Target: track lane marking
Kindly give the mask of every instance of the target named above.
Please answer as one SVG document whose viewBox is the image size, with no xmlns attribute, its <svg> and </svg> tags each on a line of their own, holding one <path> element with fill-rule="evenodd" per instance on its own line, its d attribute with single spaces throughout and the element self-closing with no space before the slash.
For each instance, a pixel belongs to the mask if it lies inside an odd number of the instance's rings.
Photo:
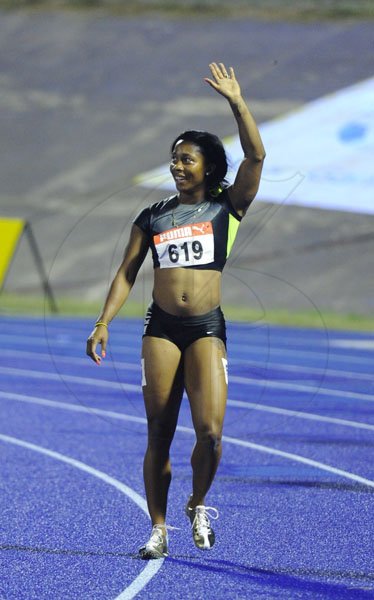
<svg viewBox="0 0 374 600">
<path fill-rule="evenodd" d="M 272 406 L 264 405 L 241 401 L 228 399 L 227 404 L 230 406 L 283 415 L 303 419 L 325 422 L 337 425 L 348 426 L 352 428 L 359 428 L 371 431 L 374 431 L 374 425 L 343 419 L 325 416 L 302 411 L 295 411 Z M 99 415 L 113 415 L 114 419 L 119 414 L 123 414 L 105 410 L 94 408 L 88 408 L 78 405 L 51 400 L 43 398 L 8 392 L 4 392 L 0 391 L 0 398 L 44 405 L 49 406 L 55 406 L 57 409 L 56 403 L 64 407 L 69 407 L 69 410 L 80 412 L 92 412 Z M 134 422 L 143 423 L 143 418 L 134 416 L 130 418 L 128 414 L 128 419 Z"/>
<path fill-rule="evenodd" d="M 274 348 L 271 344 L 264 345 L 246 344 L 248 345 L 230 344 L 229 342 L 228 347 L 240 354 L 252 349 L 258 353 L 258 348 L 263 348 L 267 350 L 267 355 L 271 354 L 283 356 L 289 356 L 294 357 L 295 355 L 299 358 L 312 358 L 314 357 L 329 361 L 355 363 L 359 364 L 366 363 L 372 366 L 372 357 L 357 357 L 357 351 L 354 355 L 344 354 L 338 354 L 331 352 L 330 348 L 327 346 L 325 353 L 305 350 L 301 351 L 297 349 L 289 350 L 286 348 Z"/>
<path fill-rule="evenodd" d="M 357 357 L 357 351 L 354 355 L 344 354 L 334 354 L 327 345 L 326 352 L 302 351 L 296 348 L 292 351 L 285 348 L 277 347 L 268 343 L 260 344 L 237 344 L 229 342 L 228 347 L 232 350 L 242 352 L 240 353 L 251 351 L 258 356 L 259 350 L 264 349 L 270 354 L 285 356 L 311 358 L 313 357 L 331 360 L 338 362 L 343 362 L 372 365 L 372 357 Z M 29 347 L 34 345 L 50 347 L 53 344 L 62 347 L 69 347 L 72 342 L 81 344 L 85 343 L 85 339 L 74 337 L 68 334 L 57 336 L 44 337 L 36 336 L 25 336 L 10 334 L 2 334 L 2 340 L 14 342 Z M 127 351 L 134 353 L 134 346 L 116 344 L 116 352 Z M 119 337 L 119 334 L 112 334 L 112 340 L 115 336 Z"/>
<path fill-rule="evenodd" d="M 374 339 L 359 340 L 357 339 L 336 339 L 334 340 L 330 340 L 330 345 L 334 347 L 354 349 L 361 350 L 369 350 L 374 351 Z"/>
<path fill-rule="evenodd" d="M 149 517 L 146 501 L 136 492 L 131 488 L 113 477 L 76 459 L 70 457 L 60 453 L 15 437 L 10 436 L 0 433 L 0 438 L 3 442 L 13 444 L 45 455 L 49 457 L 67 464 L 91 475 L 114 487 L 119 491 L 127 496 Z M 160 559 L 155 561 L 149 561 L 145 567 L 137 577 L 133 580 L 131 584 L 118 595 L 115 600 L 130 600 L 145 587 L 152 577 L 159 571 L 163 564 L 164 559 Z"/>
<path fill-rule="evenodd" d="M 335 369 L 315 367 L 311 367 L 271 361 L 261 361 L 249 359 L 248 360 L 242 359 L 230 359 L 230 364 L 244 364 L 262 367 L 264 369 L 271 367 L 281 371 L 292 372 L 310 373 L 310 374 L 334 376 L 341 377 L 345 379 L 355 379 L 373 381 L 374 377 L 371 373 L 362 373 Z"/>
<path fill-rule="evenodd" d="M 93 385 L 97 387 L 107 387 L 113 389 L 117 389 L 140 392 L 141 388 L 140 383 L 137 385 L 92 378 L 45 371 L 39 371 L 28 369 L 23 369 L 12 367 L 0 367 L 0 374 L 11 375 L 16 375 L 22 377 L 29 377 L 33 379 L 42 379 L 88 385 Z M 257 379 L 234 376 L 230 376 L 229 381 L 250 386 L 283 389 L 290 391 L 299 391 L 319 395 L 336 397 L 341 398 L 350 398 L 372 402 L 374 401 L 374 395 L 343 391 L 319 387 L 314 388 L 300 384 L 292 384 L 280 382 L 274 382 L 262 379 Z"/>
<path fill-rule="evenodd" d="M 228 405 L 243 408 L 249 408 L 254 410 L 298 418 L 323 422 L 356 428 L 360 428 L 365 430 L 374 431 L 374 425 L 361 422 L 352 421 L 350 420 L 320 415 L 303 411 L 297 411 L 266 405 L 261 405 L 248 402 L 233 400 L 228 400 Z"/>
<path fill-rule="evenodd" d="M 230 376 L 230 382 L 246 385 L 261 386 L 269 388 L 284 389 L 290 391 L 296 391 L 312 393 L 319 395 L 330 396 L 342 398 L 353 398 L 370 401 L 374 401 L 374 395 L 355 392 L 349 392 L 341 390 L 337 390 L 328 388 L 324 388 L 317 386 L 315 388 L 301 384 L 294 384 L 281 382 L 271 381 L 264 379 L 256 379 L 237 376 Z"/>
<path fill-rule="evenodd" d="M 258 366 L 264 369 L 273 367 L 281 371 L 292 372 L 297 372 L 341 377 L 345 379 L 355 379 L 373 381 L 374 377 L 371 373 L 367 373 L 353 372 L 326 368 L 312 367 L 280 363 L 271 361 L 258 361 L 250 359 L 238 359 L 230 358 L 230 364 L 242 364 Z M 73 360 L 75 364 L 89 365 L 87 358 L 73 357 L 55 353 L 51 354 L 38 352 L 31 352 L 29 351 L 2 349 L 2 355 L 30 358 L 30 353 L 34 357 L 43 360 L 48 360 L 55 364 L 57 362 L 62 362 L 67 364 L 71 364 Z M 122 370 L 141 370 L 140 364 L 117 360 L 113 357 L 107 356 L 106 364 L 110 365 L 112 364 L 114 368 Z"/>
<path fill-rule="evenodd" d="M 86 377 L 61 374 L 59 373 L 53 373 L 46 371 L 39 371 L 27 369 L 0 367 L 0 374 L 2 373 L 8 375 L 15 375 L 18 377 L 29 377 L 32 379 L 41 379 L 53 381 L 58 381 L 63 383 L 68 382 L 84 385 L 105 388 L 130 391 L 135 392 L 141 392 L 140 381 L 139 385 L 117 382 L 109 380 L 98 379 Z"/>
<path fill-rule="evenodd" d="M 222 439 L 226 442 L 231 444 L 248 448 L 298 462 L 311 466 L 324 471 L 332 473 L 357 482 L 372 488 L 374 488 L 374 481 L 363 477 L 345 470 L 340 469 L 300 455 L 283 451 L 275 448 L 224 435 Z M 65 403 L 47 400 L 43 400 L 43 402 L 35 402 L 49 407 L 82 412 L 93 414 L 98 414 L 119 420 L 132 421 L 143 425 L 147 425 L 147 420 L 143 417 L 134 417 L 131 415 L 98 409 L 79 407 Z M 176 430 L 185 433 L 195 435 L 195 431 L 191 428 L 178 425 Z"/>
<path fill-rule="evenodd" d="M 84 358 L 73 356 L 68 356 L 61 354 L 51 353 L 51 354 L 39 352 L 31 352 L 20 350 L 13 350 L 3 349 L 1 352 L 2 355 L 12 357 L 22 357 L 30 359 L 31 354 L 33 358 L 48 361 L 54 365 L 58 363 L 73 364 L 71 363 L 82 365 L 88 367 L 90 364 L 88 357 Z M 141 367 L 139 363 L 134 363 L 121 361 L 117 361 L 110 357 L 108 352 L 105 365 L 114 367 L 115 369 L 141 371 Z"/>
</svg>

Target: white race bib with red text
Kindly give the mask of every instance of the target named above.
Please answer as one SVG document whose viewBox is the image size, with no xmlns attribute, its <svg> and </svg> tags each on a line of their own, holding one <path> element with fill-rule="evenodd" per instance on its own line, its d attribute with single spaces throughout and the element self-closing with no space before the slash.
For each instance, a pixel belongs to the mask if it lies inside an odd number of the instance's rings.
<svg viewBox="0 0 374 600">
<path fill-rule="evenodd" d="M 214 262 L 214 237 L 211 221 L 180 226 L 163 232 L 159 234 L 154 235 L 153 239 L 161 268 L 185 267 L 211 263 Z"/>
</svg>

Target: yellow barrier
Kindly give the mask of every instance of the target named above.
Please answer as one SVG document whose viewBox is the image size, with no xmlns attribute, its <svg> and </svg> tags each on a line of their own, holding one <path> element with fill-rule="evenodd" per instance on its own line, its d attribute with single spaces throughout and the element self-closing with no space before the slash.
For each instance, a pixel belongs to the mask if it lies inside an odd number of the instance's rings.
<svg viewBox="0 0 374 600">
<path fill-rule="evenodd" d="M 0 290 L 4 282 L 5 277 L 9 267 L 18 243 L 25 227 L 25 221 L 21 219 L 11 218 L 0 218 Z"/>
</svg>

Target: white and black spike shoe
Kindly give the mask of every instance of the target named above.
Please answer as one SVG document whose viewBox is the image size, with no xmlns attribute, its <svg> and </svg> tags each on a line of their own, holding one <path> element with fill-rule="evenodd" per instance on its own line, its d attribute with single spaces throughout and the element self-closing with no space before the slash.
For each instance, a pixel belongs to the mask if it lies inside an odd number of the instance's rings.
<svg viewBox="0 0 374 600">
<path fill-rule="evenodd" d="M 217 519 L 219 515 L 218 511 L 213 507 L 208 507 L 203 505 L 199 505 L 194 508 L 191 508 L 188 503 L 186 507 L 186 512 L 191 524 L 193 539 L 196 547 L 202 550 L 208 550 L 212 548 L 215 542 L 215 535 L 210 523 L 210 518 Z"/>
<path fill-rule="evenodd" d="M 154 525 L 152 529 L 151 537 L 147 543 L 139 549 L 139 554 L 142 559 L 146 560 L 155 559 L 159 559 L 168 556 L 168 537 L 167 530 L 165 525 Z"/>
</svg>

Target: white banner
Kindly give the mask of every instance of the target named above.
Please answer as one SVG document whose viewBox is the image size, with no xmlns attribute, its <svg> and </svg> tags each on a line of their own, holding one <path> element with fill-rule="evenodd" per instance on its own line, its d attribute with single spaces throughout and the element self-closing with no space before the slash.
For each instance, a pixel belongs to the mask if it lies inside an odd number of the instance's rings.
<svg viewBox="0 0 374 600">
<path fill-rule="evenodd" d="M 260 188 L 257 196 L 259 200 L 321 208 L 374 214 L 374 77 L 309 103 L 294 112 L 261 125 L 260 130 L 267 154 Z M 136 178 L 136 182 L 143 186 L 172 190 L 176 190 L 169 172 L 169 165 L 165 164 Z M 231 181 L 243 156 L 238 136 L 223 140 L 232 168 L 229 175 Z"/>
</svg>

